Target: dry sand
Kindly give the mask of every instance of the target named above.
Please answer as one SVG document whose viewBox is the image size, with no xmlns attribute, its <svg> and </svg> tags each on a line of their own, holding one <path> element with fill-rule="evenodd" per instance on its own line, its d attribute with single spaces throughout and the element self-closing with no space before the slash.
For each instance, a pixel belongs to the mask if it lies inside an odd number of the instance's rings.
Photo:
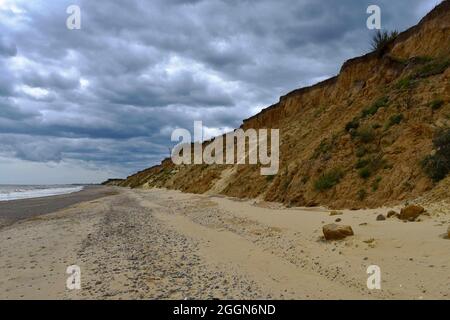
<svg viewBox="0 0 450 320">
<path fill-rule="evenodd" d="M 449 207 L 432 208 L 430 217 L 423 217 L 422 221 L 405 223 L 395 218 L 376 222 L 376 216 L 391 209 L 345 211 L 339 216 L 331 216 L 325 208 L 284 208 L 275 204 L 238 200 L 208 195 L 195 195 L 159 189 L 147 190 L 114 189 L 118 194 L 80 203 L 59 211 L 20 221 L 0 229 L 0 298 L 61 299 L 249 299 L 253 298 L 274 299 L 450 299 L 450 241 L 444 235 L 450 222 Z M 351 225 L 356 235 L 341 241 L 327 242 L 323 240 L 321 229 L 324 224 L 333 222 L 338 218 L 343 220 L 339 223 Z M 81 267 L 81 290 L 66 290 L 66 267 L 73 264 Z M 367 290 L 367 267 L 374 264 L 381 268 L 382 290 Z"/>
</svg>

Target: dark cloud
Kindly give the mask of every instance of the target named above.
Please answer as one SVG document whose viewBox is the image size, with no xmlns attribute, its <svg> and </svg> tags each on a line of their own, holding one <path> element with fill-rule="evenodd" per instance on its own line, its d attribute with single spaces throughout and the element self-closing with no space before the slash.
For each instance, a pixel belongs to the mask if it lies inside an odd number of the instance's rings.
<svg viewBox="0 0 450 320">
<path fill-rule="evenodd" d="M 48 89 L 65 90 L 75 89 L 80 86 L 80 81 L 79 76 L 77 72 L 70 72 L 67 74 L 62 74 L 57 72 L 46 72 L 35 70 L 31 70 L 30 72 L 24 71 L 22 75 L 22 83 L 32 87 L 36 87 Z"/>
<path fill-rule="evenodd" d="M 6 119 L 12 121 L 22 121 L 26 119 L 28 119 L 37 115 L 37 113 L 29 111 L 25 111 L 21 110 L 19 106 L 10 98 L 0 97 L 0 121 Z M 16 122 L 12 122 L 13 126 L 19 124 Z"/>
<path fill-rule="evenodd" d="M 49 1 L 5 0 L 0 3 L 0 132 L 0 156 L 36 162 L 55 163 L 70 162 L 91 169 L 110 169 L 122 175 L 153 165 L 168 155 L 171 131 L 177 127 L 191 128 L 194 120 L 200 120 L 213 131 L 236 127 L 245 118 L 277 100 L 279 96 L 303 85 L 308 85 L 336 74 L 344 60 L 368 52 L 371 33 L 366 27 L 366 9 L 369 4 L 379 4 L 382 10 L 382 23 L 385 28 L 402 30 L 416 23 L 438 1 L 432 0 L 360 0 L 282 0 L 241 1 L 235 0 L 154 0 L 150 1 L 130 0 L 125 3 L 119 0 L 97 1 Z M 77 3 L 81 8 L 81 30 L 69 30 L 65 27 L 67 6 Z"/>
<path fill-rule="evenodd" d="M 17 48 L 13 42 L 9 40 L 8 40 L 0 35 L 0 56 L 7 57 L 15 56 L 17 53 Z"/>
</svg>

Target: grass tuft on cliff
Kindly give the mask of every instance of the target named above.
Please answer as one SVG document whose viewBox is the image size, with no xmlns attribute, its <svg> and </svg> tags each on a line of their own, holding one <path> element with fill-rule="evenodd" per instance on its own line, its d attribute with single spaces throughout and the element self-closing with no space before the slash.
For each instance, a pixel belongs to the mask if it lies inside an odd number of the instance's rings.
<svg viewBox="0 0 450 320">
<path fill-rule="evenodd" d="M 397 30 L 391 31 L 385 31 L 377 30 L 372 39 L 371 44 L 372 50 L 378 52 L 382 52 L 390 42 L 396 38 L 397 38 L 398 34 L 399 34 Z"/>
</svg>

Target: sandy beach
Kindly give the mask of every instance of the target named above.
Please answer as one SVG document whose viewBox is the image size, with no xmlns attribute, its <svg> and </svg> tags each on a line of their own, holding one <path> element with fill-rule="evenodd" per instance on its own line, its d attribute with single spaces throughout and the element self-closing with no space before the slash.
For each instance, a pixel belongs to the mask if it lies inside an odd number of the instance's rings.
<svg viewBox="0 0 450 320">
<path fill-rule="evenodd" d="M 388 208 L 370 210 L 344 211 L 339 217 L 343 223 L 351 225 L 356 235 L 340 241 L 325 241 L 322 236 L 322 226 L 338 219 L 324 208 L 284 208 L 279 205 L 252 200 L 244 201 L 210 195 L 196 195 L 159 189 L 145 190 L 134 190 L 123 188 L 101 188 L 84 191 L 96 195 L 95 200 L 81 201 L 80 195 L 65 195 L 79 199 L 78 203 L 52 213 L 36 215 L 0 228 L 0 299 L 254 299 L 450 299 L 450 242 L 444 235 L 450 222 L 448 214 L 434 213 L 418 222 L 403 222 L 395 218 L 377 222 L 376 215 L 387 212 Z M 66 267 L 76 264 L 81 268 L 81 290 L 66 290 Z M 369 290 L 366 285 L 367 277 L 366 270 L 369 265 L 379 265 L 383 282 L 381 290 Z M 55 198 L 38 201 L 59 202 Z"/>
</svg>

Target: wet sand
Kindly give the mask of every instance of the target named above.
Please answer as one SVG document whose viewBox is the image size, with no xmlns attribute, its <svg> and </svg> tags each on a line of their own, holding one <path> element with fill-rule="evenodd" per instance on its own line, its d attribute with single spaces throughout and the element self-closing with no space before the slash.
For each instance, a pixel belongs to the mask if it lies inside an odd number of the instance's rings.
<svg viewBox="0 0 450 320">
<path fill-rule="evenodd" d="M 450 299 L 450 241 L 444 235 L 450 222 L 449 206 L 435 208 L 419 222 L 403 222 L 394 217 L 381 222 L 375 219 L 379 213 L 385 214 L 390 208 L 351 211 L 343 209 L 343 214 L 337 217 L 324 208 L 284 208 L 278 205 L 251 200 L 245 201 L 210 195 L 196 195 L 160 189 L 142 190 L 113 188 L 118 194 L 80 203 L 56 212 L 37 216 L 0 229 L 0 299 L 238 299 Z M 324 241 L 321 231 L 324 224 L 333 222 L 338 218 L 352 227 L 356 235 L 340 241 Z M 67 290 L 66 285 L 66 268 L 74 264 L 81 268 L 81 290 Z M 366 285 L 368 276 L 366 270 L 369 265 L 378 265 L 381 270 L 381 290 L 369 290 Z"/>
<path fill-rule="evenodd" d="M 20 220 L 29 218 L 40 215 L 58 211 L 81 202 L 88 201 L 116 193 L 112 188 L 103 186 L 87 186 L 81 191 L 68 194 L 37 198 L 6 201 L 0 201 L 0 227 L 11 224 Z"/>
</svg>

